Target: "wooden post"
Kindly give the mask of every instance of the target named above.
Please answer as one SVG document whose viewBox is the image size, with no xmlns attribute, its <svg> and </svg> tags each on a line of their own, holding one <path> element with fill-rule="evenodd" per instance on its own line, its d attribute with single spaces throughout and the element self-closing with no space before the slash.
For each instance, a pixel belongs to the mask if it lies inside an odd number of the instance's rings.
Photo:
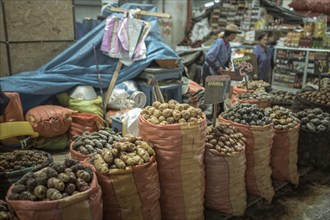
<svg viewBox="0 0 330 220">
<path fill-rule="evenodd" d="M 247 76 L 245 74 L 244 77 L 246 84 L 246 88 L 247 92 L 249 92 L 248 83 Z"/>
<path fill-rule="evenodd" d="M 218 105 L 219 104 L 213 104 L 213 113 L 212 124 L 214 128 L 216 125 L 217 113 L 218 107 L 217 109 Z"/>
<path fill-rule="evenodd" d="M 105 106 L 107 105 L 109 101 L 113 91 L 115 85 L 121 68 L 122 66 L 122 65 L 121 61 L 118 61 L 115 71 L 113 74 L 112 78 L 109 84 L 109 86 L 106 93 L 103 104 Z"/>
</svg>

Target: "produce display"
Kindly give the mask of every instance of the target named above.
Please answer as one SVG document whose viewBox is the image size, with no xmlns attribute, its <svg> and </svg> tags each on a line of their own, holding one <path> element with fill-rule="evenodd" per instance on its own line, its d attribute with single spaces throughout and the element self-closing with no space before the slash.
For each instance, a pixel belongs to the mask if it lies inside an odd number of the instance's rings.
<svg viewBox="0 0 330 220">
<path fill-rule="evenodd" d="M 11 190 L 11 193 L 8 198 L 11 200 L 28 200 L 35 201 L 52 200 L 56 200 L 60 199 L 88 190 L 93 177 L 93 171 L 90 167 L 86 167 L 78 161 L 73 159 L 65 159 L 65 163 L 53 163 L 48 167 L 46 167 L 36 172 L 28 172 L 20 179 L 15 183 Z"/>
<path fill-rule="evenodd" d="M 155 155 L 155 153 L 153 149 L 147 142 L 143 141 L 141 137 L 136 137 L 130 134 L 126 134 L 123 139 L 113 144 L 111 149 L 105 148 L 100 153 L 93 155 L 92 159 L 92 163 L 96 168 L 99 171 L 103 174 L 107 174 L 109 171 L 109 169 L 125 169 L 132 166 L 139 165 L 146 163 L 151 161 L 151 157 Z"/>
<path fill-rule="evenodd" d="M 40 151 L 28 150 L 15 150 L 11 152 L 8 152 L 0 153 L 0 172 L 9 172 L 22 169 L 31 167 L 43 164 L 44 163 L 48 160 L 48 158 L 46 154 Z"/>
<path fill-rule="evenodd" d="M 284 130 L 296 127 L 299 123 L 300 125 L 300 120 L 296 117 L 292 111 L 283 107 L 277 106 L 275 106 L 271 108 L 266 108 L 265 110 L 270 116 L 274 125 L 274 128 L 280 130 Z"/>
<path fill-rule="evenodd" d="M 243 103 L 239 103 L 223 112 L 222 114 L 223 118 L 234 122 L 243 124 L 252 125 L 262 126 L 268 124 L 272 122 L 270 117 L 268 113 L 263 109 L 254 104 Z"/>
<path fill-rule="evenodd" d="M 167 103 L 161 103 L 158 101 L 155 102 L 150 106 L 145 107 L 142 111 L 141 114 L 147 121 L 153 124 L 171 124 L 191 122 L 199 122 L 203 120 L 203 114 L 201 109 L 192 107 L 188 104 L 181 104 L 175 100 L 171 100 Z"/>
<path fill-rule="evenodd" d="M 328 77 L 321 79 L 321 83 L 320 83 L 321 85 L 321 89 L 330 89 L 330 78 L 326 78 Z M 319 85 L 319 78 L 314 78 L 311 82 L 312 84 Z"/>
<path fill-rule="evenodd" d="M 272 102 L 279 103 L 288 103 L 292 104 L 294 97 L 295 97 L 295 93 L 287 91 L 283 91 L 279 90 L 277 91 L 273 91 L 270 93 Z"/>
<path fill-rule="evenodd" d="M 268 93 L 267 92 L 260 90 L 262 91 L 257 90 L 257 91 L 250 93 L 252 92 L 247 93 L 243 93 L 237 94 L 237 98 L 243 100 L 269 100 L 273 97 Z"/>
<path fill-rule="evenodd" d="M 245 142 L 247 141 L 246 139 L 241 132 L 238 131 L 238 129 L 232 126 L 222 123 L 220 123 L 217 127 L 213 128 L 214 127 L 208 127 L 207 129 L 206 144 L 205 143 L 206 148 L 213 149 L 217 150 L 220 153 L 225 154 L 229 156 L 233 155 L 236 152 L 240 152 L 244 150 Z"/>
<path fill-rule="evenodd" d="M 318 108 L 313 108 L 315 109 L 306 109 L 297 113 L 297 117 L 301 120 L 301 127 L 302 129 L 314 132 L 322 132 L 326 130 L 330 129 L 330 114 L 322 111 L 322 110 Z"/>
<path fill-rule="evenodd" d="M 3 220 L 18 220 L 18 219 L 14 213 L 14 211 L 9 207 L 5 201 L 1 200 L 0 201 L 0 219 Z"/>
<path fill-rule="evenodd" d="M 97 132 L 92 132 L 92 133 L 85 131 L 82 135 L 78 135 L 74 137 L 74 143 L 72 144 L 72 148 L 77 151 L 83 154 L 101 153 L 103 148 L 111 149 L 111 145 L 121 140 L 122 140 L 122 136 L 118 133 L 113 132 L 115 131 L 109 130 L 100 130 Z"/>
<path fill-rule="evenodd" d="M 330 106 L 330 90 L 322 90 L 320 91 L 303 91 L 299 93 L 299 96 L 303 99 L 309 101 L 313 103 L 315 103 L 323 105 Z"/>
<path fill-rule="evenodd" d="M 262 80 L 257 80 L 253 81 L 248 81 L 248 88 L 251 90 L 263 89 L 270 86 L 270 84 Z M 245 81 L 237 84 L 236 85 L 237 87 L 242 89 L 246 89 L 246 83 Z"/>
</svg>

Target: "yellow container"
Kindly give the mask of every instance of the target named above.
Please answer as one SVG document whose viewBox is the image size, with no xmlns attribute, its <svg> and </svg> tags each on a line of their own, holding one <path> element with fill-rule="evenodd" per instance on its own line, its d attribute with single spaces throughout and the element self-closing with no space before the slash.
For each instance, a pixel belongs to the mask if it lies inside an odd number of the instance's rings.
<svg viewBox="0 0 330 220">
<path fill-rule="evenodd" d="M 0 140 L 4 140 L 7 139 L 21 136 L 25 136 L 38 137 L 39 134 L 33 130 L 32 125 L 31 126 L 30 122 L 24 121 L 19 121 L 17 122 L 8 122 L 0 123 Z"/>
</svg>

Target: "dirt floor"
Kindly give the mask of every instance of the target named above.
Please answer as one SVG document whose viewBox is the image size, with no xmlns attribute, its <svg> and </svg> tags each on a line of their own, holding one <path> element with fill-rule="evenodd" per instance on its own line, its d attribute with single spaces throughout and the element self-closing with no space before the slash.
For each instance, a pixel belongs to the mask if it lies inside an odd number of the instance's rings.
<svg viewBox="0 0 330 220">
<path fill-rule="evenodd" d="M 284 187 L 277 191 L 271 205 L 261 200 L 247 209 L 245 217 L 234 217 L 222 216 L 211 211 L 206 211 L 206 220 L 222 220 L 226 219 L 235 220 L 330 220 L 330 170 L 324 171 L 314 170 L 301 177 L 299 186 L 296 186 L 288 184 Z"/>
</svg>

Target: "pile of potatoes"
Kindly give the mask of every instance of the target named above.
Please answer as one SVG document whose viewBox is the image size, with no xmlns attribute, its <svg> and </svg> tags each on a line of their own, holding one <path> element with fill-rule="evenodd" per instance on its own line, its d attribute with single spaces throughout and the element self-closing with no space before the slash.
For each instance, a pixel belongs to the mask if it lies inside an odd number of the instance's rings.
<svg viewBox="0 0 330 220">
<path fill-rule="evenodd" d="M 14 210 L 9 206 L 8 206 L 6 202 L 2 200 L 0 200 L 0 220 L 18 220 L 17 216 L 15 214 Z"/>
<path fill-rule="evenodd" d="M 91 161 L 95 168 L 103 174 L 108 174 L 109 169 L 129 169 L 129 167 L 137 165 L 141 165 L 151 161 L 151 157 L 155 155 L 155 153 L 153 149 L 147 142 L 143 141 L 141 137 L 136 137 L 130 134 L 126 134 L 122 140 L 113 144 L 111 149 L 104 148 L 101 153 L 95 154 L 92 157 Z"/>
<path fill-rule="evenodd" d="M 74 143 L 72 144 L 72 148 L 77 151 L 83 154 L 86 154 L 101 153 L 103 148 L 107 148 L 110 149 L 112 144 L 123 139 L 121 135 L 111 130 L 100 130 L 97 132 L 92 132 L 92 133 L 85 131 L 83 134 L 79 136 L 79 135 L 74 137 Z"/>
<path fill-rule="evenodd" d="M 330 89 L 330 78 L 324 77 L 326 78 L 321 79 L 321 83 L 320 84 L 321 84 L 321 88 L 322 90 L 325 89 Z M 320 78 L 316 78 L 311 81 L 312 84 L 319 85 L 319 79 Z"/>
<path fill-rule="evenodd" d="M 270 118 L 268 113 L 263 109 L 259 107 L 255 104 L 242 103 L 238 103 L 221 114 L 223 118 L 237 123 L 249 125 L 263 126 L 271 123 L 271 118 Z"/>
<path fill-rule="evenodd" d="M 248 86 L 249 90 L 254 90 L 265 89 L 265 88 L 270 86 L 270 84 L 262 80 L 255 80 L 251 81 L 248 81 Z M 245 89 L 246 89 L 246 83 L 245 81 L 237 84 L 236 84 L 238 88 Z"/>
<path fill-rule="evenodd" d="M 306 109 L 297 113 L 297 117 L 301 120 L 301 128 L 305 130 L 308 130 L 314 132 L 323 132 L 326 130 L 330 129 L 330 114 L 322 111 L 320 108 L 315 108 L 313 109 Z"/>
<path fill-rule="evenodd" d="M 24 200 L 39 201 L 56 200 L 60 199 L 88 190 L 91 182 L 93 178 L 93 170 L 89 167 L 84 166 L 77 160 L 67 158 L 64 163 L 53 163 L 48 167 L 46 167 L 36 172 L 29 172 L 25 174 L 22 178 L 15 183 L 8 198 L 11 200 Z"/>
<path fill-rule="evenodd" d="M 258 91 L 253 92 L 237 94 L 237 98 L 243 100 L 271 100 L 271 96 L 270 94 L 266 92 L 261 90 L 262 91 L 256 90 Z"/>
<path fill-rule="evenodd" d="M 270 116 L 274 125 L 274 128 L 280 130 L 285 130 L 296 127 L 299 123 L 300 125 L 300 120 L 296 117 L 292 111 L 283 107 L 277 106 L 275 106 L 271 108 L 270 107 L 265 109 L 265 110 Z"/>
<path fill-rule="evenodd" d="M 230 156 L 234 154 L 236 152 L 240 152 L 244 150 L 244 147 L 247 140 L 246 139 L 242 133 L 238 131 L 238 129 L 232 126 L 222 123 L 220 123 L 217 127 L 213 128 L 211 126 L 207 128 L 207 132 L 206 141 L 205 147 L 209 149 L 214 149 L 218 151 L 220 153 Z"/>
<path fill-rule="evenodd" d="M 0 172 L 10 172 L 15 170 L 19 170 L 43 164 L 44 163 L 48 160 L 48 158 L 46 154 L 40 151 L 30 150 L 15 150 L 11 152 L 8 152 L 0 153 Z"/>
<path fill-rule="evenodd" d="M 191 122 L 201 122 L 203 119 L 203 114 L 201 109 L 192 107 L 188 104 L 181 104 L 175 100 L 171 100 L 167 103 L 161 103 L 158 101 L 155 102 L 150 106 L 145 107 L 142 111 L 141 114 L 147 121 L 153 124 L 173 124 Z"/>
<path fill-rule="evenodd" d="M 299 93 L 299 96 L 303 99 L 310 101 L 310 102 L 319 104 L 323 105 L 330 106 L 330 90 L 322 90 L 320 91 L 303 91 Z"/>
<path fill-rule="evenodd" d="M 295 93 L 287 91 L 283 91 L 279 90 L 277 91 L 273 91 L 270 93 L 272 98 L 271 97 L 272 102 L 279 103 L 288 103 L 292 104 L 293 100 L 295 96 Z"/>
</svg>

